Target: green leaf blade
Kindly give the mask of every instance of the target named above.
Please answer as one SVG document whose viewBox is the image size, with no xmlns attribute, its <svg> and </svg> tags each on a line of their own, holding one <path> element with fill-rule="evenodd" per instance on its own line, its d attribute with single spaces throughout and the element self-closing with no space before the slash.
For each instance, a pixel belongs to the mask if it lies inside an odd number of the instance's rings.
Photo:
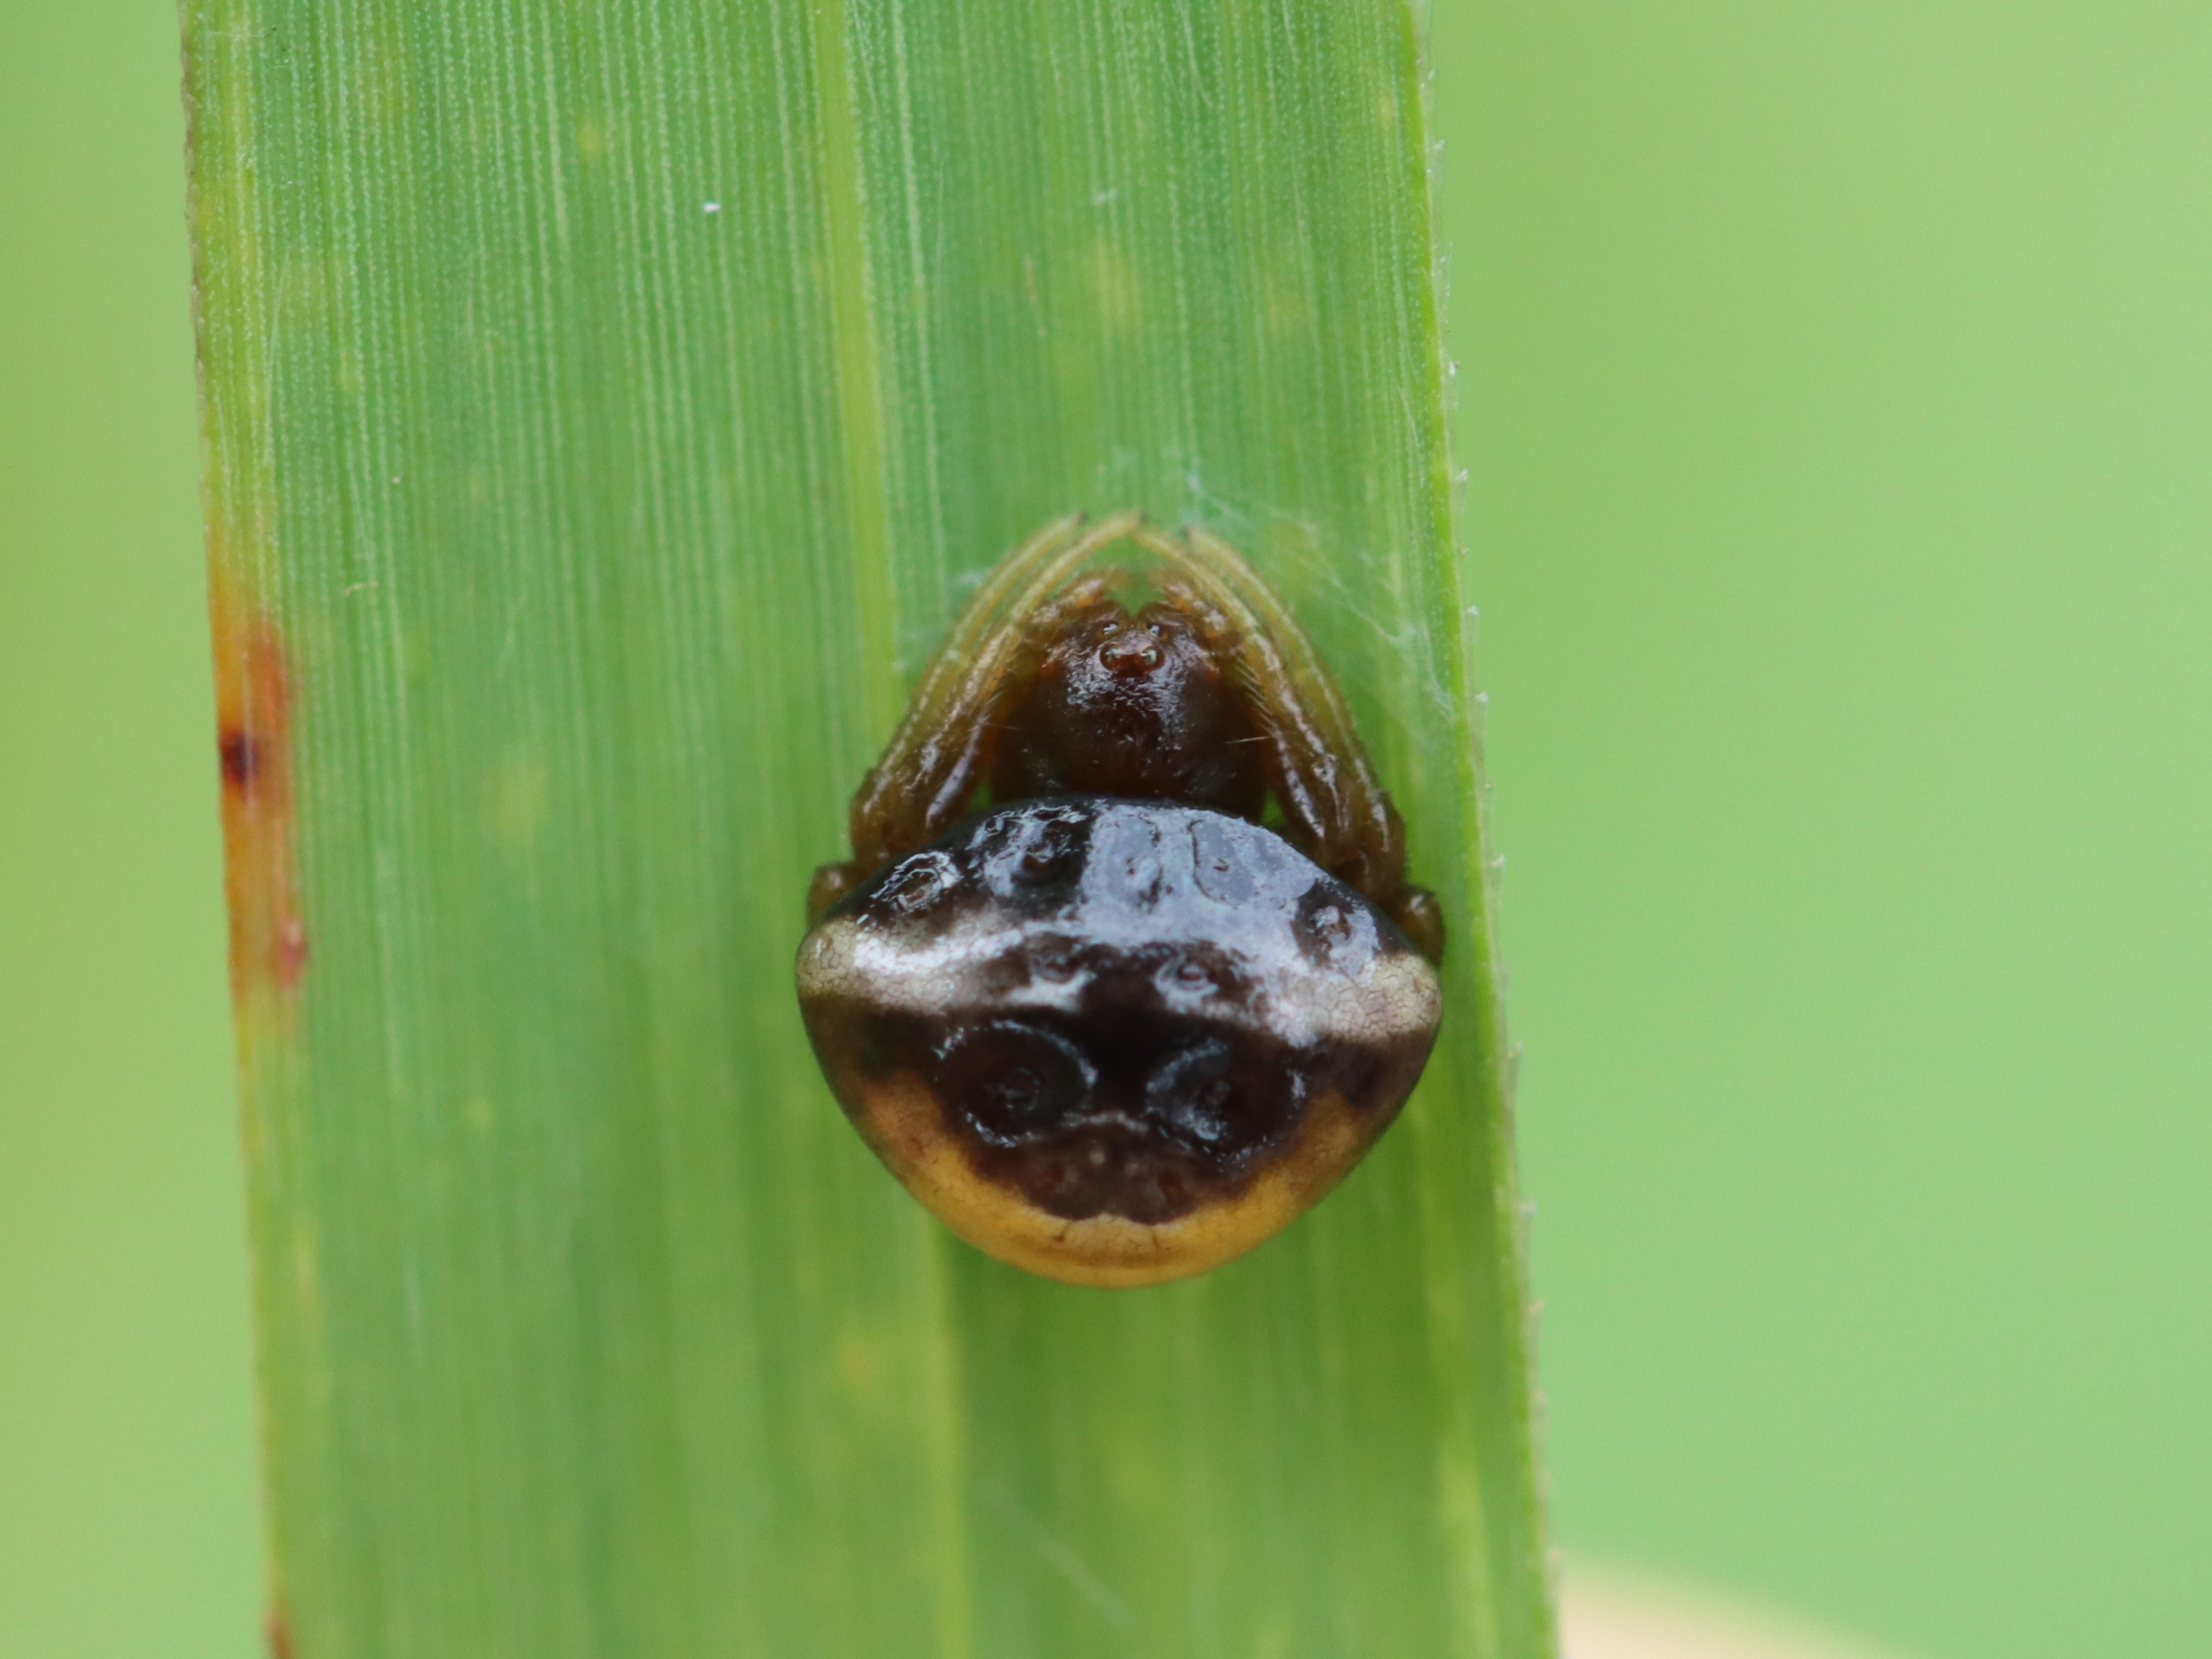
<svg viewBox="0 0 2212 1659">
<path fill-rule="evenodd" d="M 187 7 L 218 639 L 239 720 L 283 750 L 285 787 L 249 786 L 231 840 L 273 1528 L 283 1612 L 300 1655 L 653 1652 L 1529 1656 L 1549 1652 L 1517 1240 L 1449 500 L 1414 25 L 1406 7 L 969 4 L 574 9 L 224 0 Z M 949 1241 L 872 1164 L 814 1075 L 788 982 L 809 871 L 842 851 L 842 810 L 921 663 L 981 572 L 1048 518 L 1133 506 L 1227 535 L 1279 585 L 1340 677 L 1454 926 L 1445 1044 L 1404 1123 L 1322 1209 L 1249 1260 L 1183 1286 L 1100 1294 L 1034 1281 Z M 281 699 L 239 666 L 252 628 L 278 641 Z M 278 961 L 289 916 L 305 942 L 296 974 L 252 969 Z"/>
</svg>

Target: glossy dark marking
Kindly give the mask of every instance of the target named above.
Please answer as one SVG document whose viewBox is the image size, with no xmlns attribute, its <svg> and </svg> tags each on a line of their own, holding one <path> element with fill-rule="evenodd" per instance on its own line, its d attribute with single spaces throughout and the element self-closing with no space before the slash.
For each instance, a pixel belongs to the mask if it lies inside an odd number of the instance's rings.
<svg viewBox="0 0 2212 1659">
<path fill-rule="evenodd" d="M 1336 893 L 1316 886 L 1302 896 L 1291 923 L 1292 933 L 1307 959 L 1317 966 L 1360 963 L 1372 956 L 1380 946 L 1380 928 L 1388 928 L 1402 938 L 1402 933 L 1381 912 L 1364 902 L 1346 905 Z"/>
</svg>

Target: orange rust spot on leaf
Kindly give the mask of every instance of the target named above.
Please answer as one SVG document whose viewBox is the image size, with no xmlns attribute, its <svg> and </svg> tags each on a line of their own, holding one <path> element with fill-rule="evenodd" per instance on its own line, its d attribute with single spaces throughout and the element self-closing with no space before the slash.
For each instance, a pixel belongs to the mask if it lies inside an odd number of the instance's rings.
<svg viewBox="0 0 2212 1659">
<path fill-rule="evenodd" d="M 270 1659 L 295 1659 L 295 1649 L 288 1619 L 282 1607 L 270 1611 L 266 1621 L 265 1631 L 267 1645 Z"/>
<path fill-rule="evenodd" d="M 234 996 L 258 985 L 289 992 L 296 986 L 307 963 L 307 943 L 298 891 L 295 781 L 291 744 L 293 676 L 276 626 L 218 574 L 210 597 L 216 680 L 217 750 L 220 767 Z"/>
</svg>

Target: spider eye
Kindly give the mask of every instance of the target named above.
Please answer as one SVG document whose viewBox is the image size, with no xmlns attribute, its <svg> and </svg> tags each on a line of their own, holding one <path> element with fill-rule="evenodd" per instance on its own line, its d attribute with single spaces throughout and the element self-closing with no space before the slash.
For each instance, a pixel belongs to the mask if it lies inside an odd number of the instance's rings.
<svg viewBox="0 0 2212 1659">
<path fill-rule="evenodd" d="M 1099 663 L 1108 672 L 1128 678 L 1150 673 L 1159 668 L 1165 657 L 1158 638 L 1149 630 L 1140 629 L 1103 644 L 1097 653 Z"/>
</svg>

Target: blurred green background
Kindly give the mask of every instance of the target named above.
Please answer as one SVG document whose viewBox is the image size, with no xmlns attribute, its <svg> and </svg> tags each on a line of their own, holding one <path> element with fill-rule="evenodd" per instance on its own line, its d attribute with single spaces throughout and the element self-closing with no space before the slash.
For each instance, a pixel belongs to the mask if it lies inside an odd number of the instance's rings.
<svg viewBox="0 0 2212 1659">
<path fill-rule="evenodd" d="M 1681 1 L 1670 6 L 1437 0 L 1433 26 L 1461 414 L 1512 987 L 1559 1533 L 1571 1555 L 1646 1565 L 1788 1605 L 1932 1659 L 2200 1651 L 2212 1625 L 2212 9 L 2174 3 Z M 229 1079 L 172 9 L 119 0 L 8 0 L 0 15 L 0 1659 L 246 1659 L 259 1641 L 248 1340 Z"/>
</svg>

